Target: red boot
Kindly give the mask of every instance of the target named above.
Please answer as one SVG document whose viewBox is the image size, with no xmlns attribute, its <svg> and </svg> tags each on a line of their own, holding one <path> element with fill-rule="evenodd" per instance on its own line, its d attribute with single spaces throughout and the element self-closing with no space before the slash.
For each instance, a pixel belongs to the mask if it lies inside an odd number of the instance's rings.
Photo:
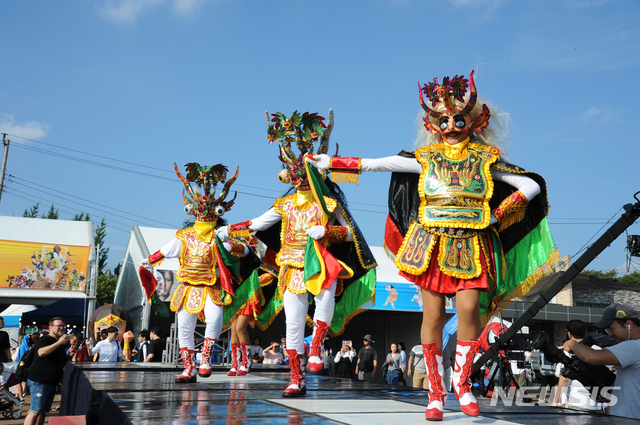
<svg viewBox="0 0 640 425">
<path fill-rule="evenodd" d="M 324 342 L 330 325 L 322 321 L 318 320 L 315 325 L 314 334 L 311 345 L 307 367 L 310 373 L 315 374 L 319 374 L 323 372 L 324 368 L 323 354 Z"/>
<path fill-rule="evenodd" d="M 249 343 L 241 342 L 242 362 L 237 372 L 237 376 L 242 376 L 248 374 L 250 371 L 251 365 L 251 361 L 250 348 Z"/>
<path fill-rule="evenodd" d="M 289 386 L 284 391 L 282 395 L 284 397 L 300 397 L 306 395 L 306 382 L 304 373 L 301 367 L 301 362 L 303 358 L 303 354 L 298 354 L 296 350 L 286 350 L 289 357 L 289 365 L 291 373 L 291 380 Z"/>
<path fill-rule="evenodd" d="M 195 364 L 194 351 L 187 348 L 180 348 L 181 355 L 184 365 L 184 369 L 183 373 L 175 378 L 175 383 L 192 383 L 196 382 L 197 372 L 195 368 Z"/>
<path fill-rule="evenodd" d="M 456 348 L 455 365 L 452 376 L 452 384 L 456 398 L 458 398 L 463 413 L 474 417 L 479 415 L 479 406 L 477 401 L 471 390 L 471 385 L 470 376 L 472 372 L 474 358 L 477 345 L 477 339 L 473 339 L 469 341 L 458 341 Z"/>
<path fill-rule="evenodd" d="M 429 402 L 425 414 L 427 420 L 432 421 L 441 421 L 443 417 L 445 401 L 448 393 L 445 391 L 443 363 L 442 358 L 442 350 L 436 350 L 435 342 L 430 344 L 422 344 L 424 357 L 427 368 L 429 384 Z"/>
<path fill-rule="evenodd" d="M 236 343 L 231 343 L 232 366 L 231 368 L 227 373 L 228 376 L 236 376 L 238 368 L 238 362 L 240 346 Z"/>
<path fill-rule="evenodd" d="M 210 376 L 212 367 L 210 361 L 214 346 L 217 340 L 209 338 L 205 338 L 202 348 L 202 354 L 200 366 L 198 371 L 198 375 L 205 378 Z"/>
</svg>

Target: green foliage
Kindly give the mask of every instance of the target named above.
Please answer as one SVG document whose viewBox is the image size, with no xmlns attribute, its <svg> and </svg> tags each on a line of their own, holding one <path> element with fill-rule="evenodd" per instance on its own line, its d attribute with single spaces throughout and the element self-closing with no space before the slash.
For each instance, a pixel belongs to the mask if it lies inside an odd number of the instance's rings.
<svg viewBox="0 0 640 425">
<path fill-rule="evenodd" d="M 619 280 L 619 282 L 623 283 L 632 284 L 636 284 L 640 285 L 640 272 L 636 271 L 635 272 L 627 274 L 628 275 L 622 276 Z"/>
<path fill-rule="evenodd" d="M 600 279 L 610 281 L 617 282 L 618 280 L 617 275 L 617 271 L 614 269 L 607 272 L 591 270 L 584 270 L 583 273 L 586 274 L 593 276 Z"/>
<path fill-rule="evenodd" d="M 46 215 L 44 214 L 41 215 L 41 218 L 48 219 L 58 219 L 59 217 L 59 210 L 54 208 L 54 205 L 52 204 L 49 210 Z"/>
<path fill-rule="evenodd" d="M 616 282 L 628 284 L 640 284 L 640 273 L 636 271 L 620 277 L 618 277 L 616 270 L 611 270 L 607 272 L 591 270 L 584 270 L 583 273 L 593 276 L 600 279 L 612 282 Z"/>
<path fill-rule="evenodd" d="M 75 215 L 72 219 L 72 221 L 90 221 L 90 218 L 89 213 L 86 213 L 82 212 L 80 213 Z"/>
<path fill-rule="evenodd" d="M 101 275 L 104 273 L 104 268 L 106 265 L 108 257 L 109 249 L 108 247 L 104 248 L 104 242 L 106 235 L 106 222 L 104 216 L 101 221 L 100 225 L 95 228 L 94 237 L 94 243 L 96 247 L 100 247 L 99 251 L 98 260 L 98 274 Z"/>
<path fill-rule="evenodd" d="M 96 297 L 96 301 L 100 306 L 112 303 L 114 302 L 114 296 L 118 277 L 108 270 L 106 272 L 99 274 L 97 284 Z"/>
<path fill-rule="evenodd" d="M 32 218 L 36 218 L 38 217 L 39 207 L 39 203 L 37 203 L 33 206 L 32 206 L 30 210 L 26 208 L 23 214 L 23 217 Z"/>
</svg>

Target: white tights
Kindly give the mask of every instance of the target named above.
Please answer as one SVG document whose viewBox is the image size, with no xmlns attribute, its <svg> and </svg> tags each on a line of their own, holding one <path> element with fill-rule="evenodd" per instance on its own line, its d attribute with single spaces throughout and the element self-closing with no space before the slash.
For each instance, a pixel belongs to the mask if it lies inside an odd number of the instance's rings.
<svg viewBox="0 0 640 425">
<path fill-rule="evenodd" d="M 307 293 L 297 295 L 289 292 L 287 288 L 283 296 L 286 324 L 286 349 L 295 350 L 300 354 L 304 353 L 304 330 L 306 322 L 306 318 L 309 305 Z M 319 294 L 314 297 L 315 306 L 314 323 L 319 320 L 327 323 L 331 323 L 335 306 L 335 294 L 337 282 L 335 279 L 329 288 L 321 290 Z"/>
<path fill-rule="evenodd" d="M 178 327 L 178 336 L 180 348 L 187 348 L 192 351 L 195 347 L 194 338 L 194 333 L 197 321 L 198 314 L 192 314 L 186 311 L 183 305 L 177 313 Z M 218 340 L 223 324 L 223 306 L 215 304 L 207 294 L 204 308 L 204 312 L 206 324 L 205 333 L 205 337 Z"/>
</svg>

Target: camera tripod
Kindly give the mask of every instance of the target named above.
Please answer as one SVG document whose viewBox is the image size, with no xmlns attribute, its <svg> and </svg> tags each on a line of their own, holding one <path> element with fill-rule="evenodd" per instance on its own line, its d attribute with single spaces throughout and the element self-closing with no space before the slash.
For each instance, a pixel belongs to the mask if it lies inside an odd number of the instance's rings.
<svg viewBox="0 0 640 425">
<path fill-rule="evenodd" d="M 494 363 L 496 366 L 490 374 L 489 382 L 485 389 L 484 396 L 486 397 L 489 391 L 495 389 L 495 383 L 496 375 L 499 371 L 498 380 L 498 387 L 505 390 L 513 383 L 515 386 L 517 392 L 520 388 L 512 372 L 510 360 L 508 356 L 508 350 L 507 343 L 500 343 L 498 339 L 495 344 L 496 353 Z"/>
</svg>

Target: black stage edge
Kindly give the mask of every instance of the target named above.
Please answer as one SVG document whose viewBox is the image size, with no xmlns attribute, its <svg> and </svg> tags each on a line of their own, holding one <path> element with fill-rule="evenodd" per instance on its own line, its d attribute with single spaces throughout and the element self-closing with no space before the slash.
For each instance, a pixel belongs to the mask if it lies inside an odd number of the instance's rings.
<svg viewBox="0 0 640 425">
<path fill-rule="evenodd" d="M 65 372 L 60 415 L 87 415 L 87 424 L 183 425 L 234 424 L 306 425 L 353 424 L 383 425 L 426 423 L 424 412 L 428 403 L 427 392 L 406 387 L 356 381 L 325 376 L 308 376 L 308 394 L 300 399 L 282 398 L 281 393 L 288 383 L 288 370 L 280 366 L 258 365 L 249 375 L 240 377 L 227 377 L 226 369 L 216 368 L 209 378 L 199 378 L 196 384 L 175 384 L 174 379 L 182 370 L 161 365 L 130 363 L 77 363 L 68 365 Z M 540 425 L 550 423 L 572 425 L 613 425 L 638 424 L 640 421 L 604 415 L 539 405 L 507 406 L 500 401 L 493 407 L 489 398 L 479 398 L 481 417 L 472 418 L 463 414 L 454 395 L 450 394 L 445 406 L 444 422 L 503 425 L 508 424 Z"/>
</svg>

